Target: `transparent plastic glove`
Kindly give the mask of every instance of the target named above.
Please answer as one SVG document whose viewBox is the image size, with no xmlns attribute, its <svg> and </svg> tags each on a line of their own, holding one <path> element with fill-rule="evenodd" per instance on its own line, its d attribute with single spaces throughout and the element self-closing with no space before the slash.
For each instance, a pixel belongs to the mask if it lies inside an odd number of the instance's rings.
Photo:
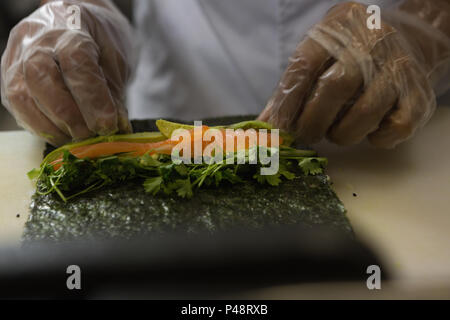
<svg viewBox="0 0 450 320">
<path fill-rule="evenodd" d="M 96 134 L 105 135 L 117 132 L 130 132 L 131 128 L 124 102 L 124 88 L 132 70 L 133 60 L 132 29 L 125 17 L 107 0 L 90 1 L 60 1 L 48 2 L 22 21 L 11 31 L 7 46 L 1 61 L 1 90 L 2 102 L 13 115 L 21 126 L 42 137 L 54 145 L 60 145 L 71 140 L 80 140 Z M 77 5 L 80 9 L 80 28 L 76 30 L 76 19 L 70 19 L 76 11 L 67 9 L 72 5 Z"/>
<path fill-rule="evenodd" d="M 298 46 L 276 90 L 258 119 L 271 122 L 276 126 L 291 131 L 300 143 L 313 144 L 325 137 L 340 145 L 356 144 L 367 137 L 372 144 L 378 147 L 391 148 L 410 137 L 430 119 L 436 107 L 435 89 L 441 84 L 449 85 L 450 45 L 450 2 L 445 0 L 408 0 L 392 11 L 382 10 L 381 29 L 371 29 L 367 28 L 367 7 L 357 3 L 343 3 L 332 8 L 323 19 L 309 31 L 307 36 Z"/>
</svg>

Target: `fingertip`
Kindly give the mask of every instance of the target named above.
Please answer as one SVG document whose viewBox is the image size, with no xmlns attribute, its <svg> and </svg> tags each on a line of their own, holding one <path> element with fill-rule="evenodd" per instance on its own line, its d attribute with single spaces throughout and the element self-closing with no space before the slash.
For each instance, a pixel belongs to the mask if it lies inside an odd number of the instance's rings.
<svg viewBox="0 0 450 320">
<path fill-rule="evenodd" d="M 342 146 L 349 146 L 356 145 L 360 143 L 364 140 L 365 137 L 346 137 L 342 136 L 338 133 L 332 128 L 328 134 L 327 135 L 327 140 L 337 145 Z"/>
<path fill-rule="evenodd" d="M 396 146 L 412 137 L 414 134 L 417 128 L 416 124 L 409 120 L 400 117 L 400 112 L 398 112 L 393 114 L 387 118 L 381 123 L 380 128 L 376 131 L 368 135 L 368 139 L 370 143 L 374 146 L 378 148 L 385 149 L 394 149 Z"/>
<path fill-rule="evenodd" d="M 128 117 L 119 117 L 119 129 L 121 133 L 133 133 L 133 129 L 130 120 L 129 121 Z"/>
<path fill-rule="evenodd" d="M 66 144 L 71 142 L 72 141 L 70 137 L 61 135 L 58 135 L 56 136 L 49 133 L 43 132 L 39 132 L 38 135 L 40 137 L 46 141 L 48 143 L 55 147 L 59 147 Z"/>
<path fill-rule="evenodd" d="M 103 136 L 106 135 L 111 135 L 117 133 L 119 130 L 117 120 L 117 116 L 107 116 L 103 117 L 99 114 L 94 121 L 94 132 L 98 134 Z"/>
<path fill-rule="evenodd" d="M 402 142 L 403 141 L 398 141 L 390 139 L 387 137 L 383 137 L 379 135 L 372 134 L 368 136 L 368 140 L 371 145 L 376 148 L 381 149 L 391 150 L 395 148 L 396 146 Z"/>
</svg>

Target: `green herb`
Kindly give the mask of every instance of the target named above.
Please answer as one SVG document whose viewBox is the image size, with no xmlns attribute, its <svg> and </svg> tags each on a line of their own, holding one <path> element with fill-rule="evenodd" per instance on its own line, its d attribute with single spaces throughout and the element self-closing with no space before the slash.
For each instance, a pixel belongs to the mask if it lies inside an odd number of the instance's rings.
<svg viewBox="0 0 450 320">
<path fill-rule="evenodd" d="M 328 162 L 326 158 L 320 158 L 310 157 L 312 158 L 307 158 L 299 159 L 298 164 L 299 166 L 306 175 L 314 175 L 321 174 L 326 166 Z"/>
<path fill-rule="evenodd" d="M 51 164 L 44 163 L 40 170 L 34 170 L 29 173 L 29 178 L 38 180 L 38 194 L 46 194 L 55 192 L 65 201 L 80 195 L 100 188 L 105 186 L 133 179 L 142 179 L 144 189 L 151 194 L 157 194 L 161 192 L 168 194 L 175 192 L 181 197 L 192 197 L 195 189 L 205 186 L 218 186 L 223 183 L 241 183 L 250 179 L 255 179 L 258 183 L 278 186 L 284 179 L 291 180 L 302 174 L 313 175 L 322 173 L 326 163 L 326 158 L 308 157 L 298 157 L 298 150 L 291 153 L 285 151 L 280 156 L 278 173 L 271 175 L 261 175 L 260 170 L 264 165 L 258 164 L 248 164 L 249 157 L 247 153 L 245 164 L 226 164 L 225 159 L 222 163 L 205 164 L 176 164 L 172 162 L 170 156 L 160 155 L 156 158 L 146 155 L 135 158 L 123 156 L 111 156 L 93 160 L 87 159 L 78 159 L 66 151 L 63 158 L 63 165 L 56 171 Z M 238 157 L 234 153 L 232 157 Z"/>
<path fill-rule="evenodd" d="M 244 163 L 238 164 L 238 152 L 224 155 L 223 159 L 217 163 L 186 164 L 172 160 L 169 155 L 146 155 L 135 157 L 125 154 L 121 154 L 94 159 L 80 159 L 70 154 L 70 145 L 58 149 L 59 154 L 63 153 L 61 165 L 56 171 L 52 162 L 56 158 L 58 153 L 54 152 L 44 159 L 40 169 L 34 169 L 27 174 L 29 178 L 37 181 L 37 193 L 43 195 L 55 193 L 64 201 L 103 187 L 135 179 L 142 180 L 145 191 L 152 194 L 170 194 L 174 193 L 183 198 L 189 198 L 193 196 L 195 189 L 207 187 L 217 187 L 223 184 L 235 184 L 247 181 L 254 180 L 261 184 L 277 186 L 285 180 L 291 180 L 298 176 L 305 175 L 314 175 L 322 173 L 327 163 L 327 159 L 317 157 L 315 152 L 311 150 L 300 150 L 283 145 L 279 148 L 270 148 L 256 147 L 245 151 Z M 279 157 L 279 169 L 274 175 L 261 175 L 261 169 L 267 166 L 260 163 L 257 156 L 261 150 L 269 156 L 275 155 Z M 151 141 L 151 139 L 160 139 L 161 134 L 145 133 L 138 136 L 128 135 L 124 138 L 120 136 L 115 136 L 107 138 L 94 138 L 89 142 L 110 140 L 125 141 Z M 264 123 L 243 122 L 233 126 L 240 127 L 257 126 L 262 128 Z M 161 122 L 168 133 L 172 130 L 175 123 Z M 229 164 L 229 160 L 233 160 L 233 164 Z M 257 164 L 249 164 L 255 160 Z"/>
</svg>

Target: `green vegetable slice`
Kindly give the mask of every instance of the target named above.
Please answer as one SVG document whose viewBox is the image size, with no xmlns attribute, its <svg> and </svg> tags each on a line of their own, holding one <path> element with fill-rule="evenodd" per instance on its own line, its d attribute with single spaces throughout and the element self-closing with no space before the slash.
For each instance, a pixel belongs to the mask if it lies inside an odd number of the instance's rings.
<svg viewBox="0 0 450 320">
<path fill-rule="evenodd" d="M 240 122 L 226 126 L 216 126 L 210 127 L 216 129 L 233 129 L 235 130 L 240 129 L 244 130 L 251 129 L 261 129 L 272 130 L 273 126 L 268 123 L 262 121 L 256 120 L 249 120 Z M 156 125 L 158 129 L 166 138 L 170 138 L 175 130 L 180 129 L 192 130 L 195 126 L 185 124 L 177 123 L 161 119 L 156 121 Z M 294 140 L 292 136 L 284 130 L 280 130 L 280 135 L 283 140 L 283 145 L 288 146 L 292 144 Z"/>
</svg>

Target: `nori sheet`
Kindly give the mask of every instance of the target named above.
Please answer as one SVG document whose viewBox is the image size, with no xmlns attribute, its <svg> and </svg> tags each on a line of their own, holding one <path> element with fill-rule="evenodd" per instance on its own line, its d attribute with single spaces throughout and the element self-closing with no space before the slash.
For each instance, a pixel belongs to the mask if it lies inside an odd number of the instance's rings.
<svg viewBox="0 0 450 320">
<path fill-rule="evenodd" d="M 345 213 L 345 208 L 332 189 L 327 175 L 302 176 L 290 181 L 285 181 L 278 187 L 259 184 L 253 181 L 234 185 L 224 185 L 218 188 L 212 187 L 196 190 L 193 199 L 184 199 L 174 195 L 153 195 L 145 193 L 140 180 L 130 181 L 123 184 L 107 187 L 79 197 L 65 203 L 55 194 L 33 196 L 28 220 L 25 226 L 23 237 L 24 241 L 45 240 L 71 240 L 77 238 L 121 238 L 128 239 L 138 236 L 159 234 L 174 231 L 190 233 L 221 231 L 236 228 L 258 229 L 266 226 L 301 224 L 309 226 L 328 226 L 351 235 L 353 231 Z M 203 122 L 209 125 L 222 125 L 252 119 L 252 116 L 240 116 L 208 119 Z M 132 121 L 135 132 L 156 130 L 155 120 Z"/>
</svg>

